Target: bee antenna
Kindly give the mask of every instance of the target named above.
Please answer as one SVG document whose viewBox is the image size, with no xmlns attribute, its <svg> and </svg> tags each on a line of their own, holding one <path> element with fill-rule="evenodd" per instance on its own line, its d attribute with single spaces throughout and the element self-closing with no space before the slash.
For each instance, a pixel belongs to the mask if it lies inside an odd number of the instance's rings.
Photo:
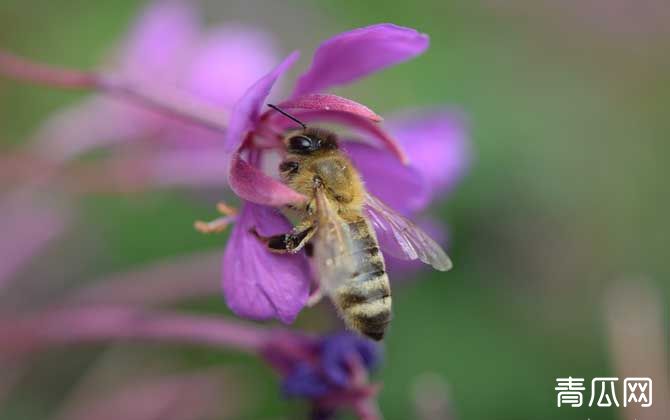
<svg viewBox="0 0 670 420">
<path fill-rule="evenodd" d="M 295 117 L 284 111 L 275 105 L 271 104 L 268 104 L 269 107 L 275 110 L 283 115 L 288 118 L 297 123 L 304 129 L 308 128 L 307 127 L 306 125 Z"/>
</svg>

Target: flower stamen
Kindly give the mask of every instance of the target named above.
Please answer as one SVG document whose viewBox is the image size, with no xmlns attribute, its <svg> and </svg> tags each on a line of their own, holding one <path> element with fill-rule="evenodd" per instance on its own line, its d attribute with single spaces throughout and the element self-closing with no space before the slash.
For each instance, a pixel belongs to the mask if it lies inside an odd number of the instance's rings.
<svg viewBox="0 0 670 420">
<path fill-rule="evenodd" d="M 226 230 L 229 225 L 235 221 L 236 217 L 235 215 L 230 215 L 218 218 L 208 222 L 204 221 L 198 220 L 194 222 L 194 228 L 199 232 L 205 234 L 216 233 L 220 233 Z"/>
<path fill-rule="evenodd" d="M 238 209 L 222 201 L 217 203 L 216 207 L 219 212 L 224 215 L 232 217 L 237 215 L 238 213 Z"/>
<path fill-rule="evenodd" d="M 238 209 L 222 201 L 217 203 L 216 207 L 218 212 L 224 215 L 224 217 L 220 217 L 209 222 L 198 220 L 194 222 L 194 228 L 199 232 L 205 234 L 216 233 L 220 233 L 226 230 L 227 227 L 236 220 L 238 213 Z"/>
</svg>

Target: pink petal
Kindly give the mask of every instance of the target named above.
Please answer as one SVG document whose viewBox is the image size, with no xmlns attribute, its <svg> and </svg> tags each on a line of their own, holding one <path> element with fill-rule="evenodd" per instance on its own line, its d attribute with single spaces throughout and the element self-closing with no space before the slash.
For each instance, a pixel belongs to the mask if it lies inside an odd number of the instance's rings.
<svg viewBox="0 0 670 420">
<path fill-rule="evenodd" d="M 225 26 L 210 32 L 200 42 L 189 62 L 186 79 L 185 88 L 203 99 L 225 108 L 231 108 L 252 84 L 265 75 L 269 69 L 273 68 L 278 59 L 273 40 L 270 35 L 251 28 L 247 28 L 239 26 Z"/>
<path fill-rule="evenodd" d="M 213 295 L 219 291 L 220 284 L 216 279 L 220 274 L 220 264 L 221 258 L 220 251 L 197 252 L 177 257 L 168 257 L 122 272 L 103 276 L 94 280 L 76 291 L 68 300 L 70 305 L 93 304 L 129 304 L 143 307 L 173 304 L 195 298 L 200 298 Z M 185 282 L 186 277 L 189 281 Z"/>
<path fill-rule="evenodd" d="M 14 314 L 6 311 L 0 319 L 0 351 L 26 355 L 30 352 L 43 350 L 48 346 L 78 343 L 91 343 L 115 340 L 143 340 L 170 343 L 189 344 L 247 351 L 256 351 L 267 342 L 267 331 L 252 327 L 243 323 L 226 321 L 219 316 L 190 315 L 166 311 L 148 311 L 136 306 L 121 306 L 101 304 L 70 308 L 48 310 L 29 315 Z"/>
<path fill-rule="evenodd" d="M 452 110 L 434 110 L 429 112 L 414 112 L 415 115 L 389 120 L 388 124 L 389 130 L 395 136 L 405 149 L 409 158 L 411 166 L 419 170 L 430 184 L 435 195 L 448 191 L 459 181 L 469 166 L 471 158 L 471 147 L 467 125 L 462 116 Z"/>
<path fill-rule="evenodd" d="M 213 372 L 184 373 L 168 376 L 147 375 L 143 370 L 148 370 L 146 366 L 133 366 L 124 359 L 122 368 L 116 363 L 96 364 L 83 379 L 55 418 L 63 420 L 113 420 L 122 419 L 126 420 L 169 419 L 192 420 L 207 418 L 215 418 L 221 415 L 222 408 L 220 398 L 224 384 L 221 371 Z M 226 401 L 226 406 L 234 405 L 234 401 Z M 124 368 L 132 372 L 123 372 Z M 119 385 L 115 382 L 126 382 Z"/>
<path fill-rule="evenodd" d="M 402 164 L 392 154 L 366 144 L 350 142 L 345 142 L 342 146 L 347 152 L 356 168 L 361 174 L 367 190 L 397 211 L 407 215 L 418 209 L 425 207 L 429 201 L 431 196 L 430 186 L 416 169 Z"/>
<path fill-rule="evenodd" d="M 267 236 L 288 232 L 293 226 L 275 209 L 246 202 L 227 244 L 223 260 L 223 288 L 227 303 L 231 310 L 238 315 L 255 319 L 277 318 L 285 323 L 291 323 L 306 303 L 310 287 L 309 270 L 304 255 L 281 255 L 272 253 L 249 231 L 255 227 L 260 235 Z"/>
<path fill-rule="evenodd" d="M 19 270 L 34 258 L 53 240 L 63 233 L 69 223 L 69 216 L 64 208 L 59 208 L 39 197 L 30 189 L 24 189 L 13 193 L 0 202 L 0 230 L 1 234 L 0 243 L 0 290 L 9 285 L 10 281 L 14 279 Z"/>
<path fill-rule="evenodd" d="M 145 168 L 149 171 L 149 182 L 156 186 L 186 186 L 196 188 L 214 187 L 221 188 L 226 186 L 228 174 L 228 161 L 225 157 L 222 145 L 206 147 L 179 148 L 172 150 L 160 150 L 153 152 L 149 158 L 144 161 Z"/>
<path fill-rule="evenodd" d="M 259 204 L 274 207 L 278 207 L 290 204 L 295 204 L 304 202 L 306 198 L 289 187 L 264 173 L 244 160 L 239 153 L 235 153 L 232 158 L 228 182 L 232 190 L 240 197 L 248 201 Z"/>
<path fill-rule="evenodd" d="M 260 114 L 260 109 L 278 78 L 299 58 L 299 53 L 296 51 L 292 53 L 272 71 L 257 81 L 254 85 L 249 88 L 235 105 L 231 114 L 228 130 L 226 134 L 226 152 L 231 154 L 240 148 L 248 132 L 252 130 L 258 122 Z"/>
<path fill-rule="evenodd" d="M 382 121 L 381 117 L 365 106 L 354 101 L 336 95 L 328 94 L 309 94 L 283 102 L 278 106 L 284 110 L 293 110 L 291 109 L 304 110 L 331 111 L 339 111 L 352 114 L 378 122 Z"/>
<path fill-rule="evenodd" d="M 391 136 L 377 124 L 368 119 L 355 114 L 339 111 L 300 111 L 293 113 L 296 117 L 305 122 L 323 121 L 326 122 L 334 122 L 360 132 L 370 138 L 375 139 L 379 142 L 380 146 L 388 151 L 404 164 L 409 161 L 401 145 Z M 281 126 L 289 127 L 293 122 L 285 118 L 279 119 L 275 117 L 274 124 Z"/>
<path fill-rule="evenodd" d="M 78 157 L 91 150 L 140 137 L 144 133 L 154 124 L 158 116 L 138 107 L 113 98 L 96 96 L 58 112 L 49 118 L 40 128 L 36 134 L 32 147 L 45 158 L 59 162 L 64 162 Z"/>
<path fill-rule="evenodd" d="M 398 26 L 391 24 L 378 24 L 342 33 L 324 42 L 315 52 L 312 64 L 308 71 L 301 76 L 292 95 L 296 97 L 307 93 L 324 91 L 331 87 L 346 84 L 393 65 L 410 59 L 422 53 L 427 49 L 429 42 L 428 36 L 420 33 L 413 29 Z"/>
<path fill-rule="evenodd" d="M 174 81 L 182 69 L 179 64 L 185 62 L 190 48 L 195 43 L 199 27 L 199 18 L 194 8 L 186 2 L 175 0 L 157 0 L 146 8 L 142 15 L 134 25 L 120 51 L 120 69 L 125 75 L 139 79 L 148 79 L 155 83 L 159 79 L 167 81 Z"/>
</svg>

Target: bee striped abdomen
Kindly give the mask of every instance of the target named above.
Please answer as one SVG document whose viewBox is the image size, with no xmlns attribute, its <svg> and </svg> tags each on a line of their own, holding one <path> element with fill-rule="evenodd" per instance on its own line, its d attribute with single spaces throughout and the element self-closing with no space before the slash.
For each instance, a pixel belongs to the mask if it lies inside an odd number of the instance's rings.
<svg viewBox="0 0 670 420">
<path fill-rule="evenodd" d="M 351 278 L 337 290 L 335 300 L 341 311 L 345 321 L 349 327 L 375 340 L 381 340 L 391 319 L 391 295 L 389 281 L 385 268 L 385 264 L 372 228 L 367 221 L 362 218 L 348 224 L 355 243 L 351 251 L 357 263 L 355 269 L 351 274 Z"/>
</svg>

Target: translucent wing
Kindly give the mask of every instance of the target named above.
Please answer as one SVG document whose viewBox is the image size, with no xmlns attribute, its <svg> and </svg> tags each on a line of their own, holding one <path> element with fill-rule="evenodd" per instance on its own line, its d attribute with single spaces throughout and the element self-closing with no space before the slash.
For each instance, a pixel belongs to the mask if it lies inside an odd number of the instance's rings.
<svg viewBox="0 0 670 420">
<path fill-rule="evenodd" d="M 452 262 L 442 248 L 420 228 L 376 198 L 368 193 L 365 203 L 368 216 L 376 230 L 382 250 L 397 258 L 407 260 L 419 260 L 441 271 L 446 271 L 452 268 Z"/>
<path fill-rule="evenodd" d="M 352 255 L 353 241 L 349 226 L 338 214 L 336 209 L 327 197 L 322 188 L 318 187 L 315 189 L 316 205 L 317 231 L 314 240 L 314 259 L 319 279 L 319 283 L 326 293 L 331 293 L 353 277 L 356 270 L 355 260 Z"/>
</svg>

